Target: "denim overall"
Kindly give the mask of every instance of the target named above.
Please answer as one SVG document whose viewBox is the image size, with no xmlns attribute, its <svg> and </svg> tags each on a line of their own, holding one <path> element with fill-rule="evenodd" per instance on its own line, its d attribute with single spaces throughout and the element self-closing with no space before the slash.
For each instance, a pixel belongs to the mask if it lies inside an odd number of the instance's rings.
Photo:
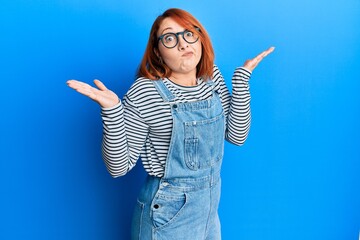
<svg viewBox="0 0 360 240">
<path fill-rule="evenodd" d="M 148 176 L 138 198 L 134 214 L 132 226 L 132 240 L 221 240 L 220 225 L 218 214 L 218 208 L 220 197 L 220 172 L 224 148 L 225 124 L 225 118 L 220 98 L 217 92 L 213 90 L 214 84 L 210 79 L 206 83 L 213 89 L 211 99 L 182 103 L 175 102 L 173 95 L 164 84 L 162 80 L 154 81 L 155 86 L 165 102 L 170 104 L 173 120 L 172 135 L 165 167 L 165 172 L 163 178 Z"/>
</svg>

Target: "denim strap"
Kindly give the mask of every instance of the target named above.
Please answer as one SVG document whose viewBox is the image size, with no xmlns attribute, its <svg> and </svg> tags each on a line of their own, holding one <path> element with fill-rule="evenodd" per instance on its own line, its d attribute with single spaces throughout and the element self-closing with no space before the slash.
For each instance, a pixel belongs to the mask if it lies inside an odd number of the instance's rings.
<svg viewBox="0 0 360 240">
<path fill-rule="evenodd" d="M 158 80 L 154 80 L 153 82 L 155 87 L 161 96 L 164 100 L 166 102 L 170 102 L 175 99 L 175 97 L 165 85 L 162 79 Z"/>
</svg>

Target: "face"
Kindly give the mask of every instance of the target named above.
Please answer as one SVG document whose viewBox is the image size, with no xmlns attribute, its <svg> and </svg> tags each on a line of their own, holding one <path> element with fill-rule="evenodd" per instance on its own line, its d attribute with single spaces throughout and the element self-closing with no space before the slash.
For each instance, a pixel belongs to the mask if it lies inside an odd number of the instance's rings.
<svg viewBox="0 0 360 240">
<path fill-rule="evenodd" d="M 158 45 L 159 53 L 162 59 L 167 66 L 172 70 L 172 74 L 185 74 L 194 73 L 194 76 L 196 76 L 196 67 L 199 62 L 201 58 L 202 52 L 202 48 L 200 39 L 194 43 L 189 43 L 184 40 L 183 35 L 178 35 L 178 44 L 173 48 L 167 48 L 159 41 Z M 162 22 L 159 29 L 157 33 L 157 37 L 158 37 L 166 33 L 175 33 L 182 32 L 186 29 L 180 25 L 176 22 L 170 18 L 165 18 Z"/>
</svg>

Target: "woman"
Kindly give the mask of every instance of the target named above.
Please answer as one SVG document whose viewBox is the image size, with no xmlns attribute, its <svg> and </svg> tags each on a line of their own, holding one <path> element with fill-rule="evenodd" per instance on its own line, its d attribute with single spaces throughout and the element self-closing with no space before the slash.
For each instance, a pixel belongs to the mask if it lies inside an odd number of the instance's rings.
<svg viewBox="0 0 360 240">
<path fill-rule="evenodd" d="M 147 47 L 138 72 L 139 77 L 131 87 L 125 96 L 123 102 L 119 101 L 117 95 L 108 89 L 98 80 L 93 81 L 98 89 L 73 79 L 67 82 L 69 86 L 99 103 L 102 108 L 103 129 L 103 157 L 109 171 L 113 177 L 122 176 L 132 169 L 140 156 L 148 176 L 139 196 L 133 219 L 132 232 L 132 239 L 221 239 L 218 207 L 220 196 L 220 172 L 223 154 L 224 138 L 237 145 L 243 144 L 248 134 L 250 123 L 250 97 L 248 83 L 251 73 L 260 61 L 275 49 L 270 48 L 251 60 L 246 61 L 244 66 L 236 69 L 232 80 L 233 92 L 231 97 L 220 72 L 214 64 L 214 55 L 209 37 L 204 27 L 188 12 L 178 9 L 169 9 L 156 19 L 152 26 Z"/>
</svg>

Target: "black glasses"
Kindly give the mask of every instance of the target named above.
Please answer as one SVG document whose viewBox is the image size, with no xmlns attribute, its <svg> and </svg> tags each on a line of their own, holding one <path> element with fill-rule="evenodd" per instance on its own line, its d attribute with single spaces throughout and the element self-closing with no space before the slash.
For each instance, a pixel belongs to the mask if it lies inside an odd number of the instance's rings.
<svg viewBox="0 0 360 240">
<path fill-rule="evenodd" d="M 184 30 L 183 32 L 173 33 L 166 33 L 160 36 L 159 35 L 158 41 L 161 41 L 163 45 L 167 48 L 173 48 L 178 44 L 179 40 L 178 36 L 181 35 L 182 35 L 183 38 L 187 43 L 192 44 L 198 41 L 199 37 L 197 33 L 198 32 L 193 32 L 189 30 Z M 200 31 L 200 29 L 198 28 L 194 28 L 198 31 Z"/>
</svg>

